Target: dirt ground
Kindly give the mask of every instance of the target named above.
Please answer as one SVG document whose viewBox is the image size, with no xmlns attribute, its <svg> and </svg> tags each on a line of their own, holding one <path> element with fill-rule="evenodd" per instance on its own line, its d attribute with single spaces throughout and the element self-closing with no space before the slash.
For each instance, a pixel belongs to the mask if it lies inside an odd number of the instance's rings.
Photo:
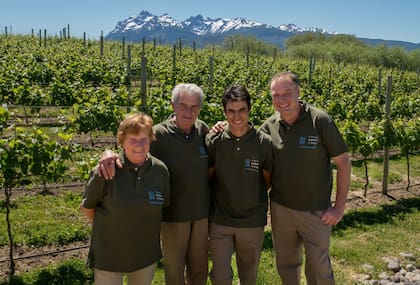
<svg viewBox="0 0 420 285">
<path fill-rule="evenodd" d="M 59 247 L 57 246 L 49 246 L 32 248 L 30 247 L 20 247 L 16 248 L 14 254 L 16 269 L 15 276 L 30 270 L 35 267 L 41 267 L 59 262 L 73 257 L 87 260 L 88 242 L 80 242 Z M 388 190 L 388 195 L 382 194 L 382 188 L 380 184 L 376 185 L 372 188 L 368 189 L 367 197 L 363 197 L 364 190 L 352 191 L 349 193 L 348 200 L 346 207 L 348 211 L 354 210 L 366 207 L 370 207 L 387 204 L 393 201 L 407 198 L 420 197 L 420 181 L 412 181 L 412 186 L 408 192 L 405 184 L 397 185 L 393 185 Z M 0 249 L 0 280 L 6 279 L 9 265 L 8 259 L 9 251 L 8 247 L 4 247 Z M 30 258 L 23 258 L 21 257 L 35 256 Z M 40 257 L 35 255 L 45 254 Z M 69 250 L 64 252 L 57 251 Z"/>
<path fill-rule="evenodd" d="M 368 188 L 366 197 L 364 197 L 364 190 L 351 191 L 348 196 L 346 207 L 346 211 L 355 210 L 362 208 L 378 206 L 382 205 L 398 200 L 416 197 L 420 197 L 420 179 L 411 181 L 411 185 L 409 190 L 407 192 L 407 183 L 394 184 L 388 188 L 387 195 L 382 194 L 382 186 L 379 182 L 372 188 Z"/>
</svg>

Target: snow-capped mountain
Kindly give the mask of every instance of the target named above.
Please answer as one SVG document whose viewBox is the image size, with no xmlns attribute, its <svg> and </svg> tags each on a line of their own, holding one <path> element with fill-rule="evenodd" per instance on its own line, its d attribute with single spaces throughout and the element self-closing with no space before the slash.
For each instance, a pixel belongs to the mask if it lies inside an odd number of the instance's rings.
<svg viewBox="0 0 420 285">
<path fill-rule="evenodd" d="M 294 24 L 289 24 L 285 25 L 283 24 L 279 26 L 279 30 L 291 32 L 295 34 L 299 33 L 308 32 L 313 32 L 325 34 L 338 34 L 335 32 L 330 32 L 324 29 L 320 28 L 312 27 L 306 28 L 302 28 Z"/>
<path fill-rule="evenodd" d="M 228 32 L 232 30 L 239 30 L 243 28 L 264 27 L 268 27 L 268 26 L 257 22 L 249 21 L 243 18 L 236 18 L 232 20 L 223 18 L 212 19 L 208 18 L 204 18 L 200 15 L 197 16 L 188 18 L 188 19 L 182 22 L 182 26 L 187 29 L 198 35 L 214 34 L 219 33 L 223 33 Z"/>
<path fill-rule="evenodd" d="M 167 14 L 158 17 L 153 15 L 146 11 L 143 11 L 136 16 L 129 17 L 127 20 L 119 21 L 113 31 L 110 32 L 110 34 L 119 33 L 123 33 L 131 31 L 139 31 L 143 30 L 146 31 L 150 31 L 156 29 L 167 27 L 177 27 L 182 28 L 182 24 L 179 23 L 174 19 Z"/>
<path fill-rule="evenodd" d="M 160 29 L 172 27 L 185 29 L 197 35 L 219 34 L 235 30 L 237 31 L 246 28 L 265 28 L 272 29 L 273 26 L 247 20 L 243 18 L 228 19 L 224 18 L 210 19 L 212 18 L 205 18 L 201 15 L 191 17 L 184 21 L 179 22 L 167 14 L 160 16 L 153 15 L 147 11 L 142 11 L 136 16 L 129 17 L 128 19 L 118 22 L 114 30 L 109 33 L 108 36 L 118 33 L 123 33 L 129 31 L 151 31 L 155 29 Z M 302 28 L 292 24 L 281 25 L 277 28 L 282 31 L 294 33 L 299 33 L 308 31 L 313 32 L 330 33 L 324 29 L 316 28 Z"/>
<path fill-rule="evenodd" d="M 240 34 L 249 36 L 253 36 L 257 39 L 271 43 L 283 48 L 285 40 L 296 34 L 306 32 L 314 32 L 326 34 L 338 34 L 335 32 L 331 32 L 324 29 L 315 27 L 303 28 L 293 24 L 282 24 L 277 27 L 240 18 L 231 19 L 221 18 L 213 19 L 209 18 L 205 18 L 201 15 L 193 16 L 185 20 L 180 22 L 170 16 L 166 13 L 160 16 L 154 15 L 146 11 L 141 11 L 137 16 L 133 16 L 118 22 L 114 29 L 106 35 L 105 39 L 121 41 L 123 36 L 127 42 L 140 42 L 144 37 L 147 41 L 154 39 L 158 40 L 162 44 L 174 44 L 181 38 L 184 44 L 195 43 L 197 47 L 203 47 L 210 44 L 221 44 L 224 38 L 233 34 Z M 398 41 L 386 41 L 378 39 L 370 39 L 362 38 L 361 40 L 370 45 L 385 44 L 389 46 L 402 46 L 408 50 L 419 48 L 419 44 L 410 43 Z"/>
<path fill-rule="evenodd" d="M 164 43 L 174 43 L 177 39 L 182 38 L 184 42 L 189 42 L 196 41 L 199 47 L 211 43 L 219 43 L 228 35 L 240 33 L 254 36 L 262 40 L 267 40 L 282 47 L 285 39 L 297 33 L 308 31 L 315 31 L 313 28 L 309 29 L 300 28 L 292 24 L 277 27 L 241 18 L 230 19 L 222 18 L 213 19 L 199 15 L 190 17 L 185 20 L 180 22 L 166 14 L 160 16 L 154 15 L 146 11 L 141 11 L 137 16 L 133 16 L 118 22 L 115 28 L 104 37 L 108 40 L 121 40 L 123 35 L 127 41 L 139 42 L 144 37 L 149 38 L 157 38 Z M 317 32 L 327 33 L 327 31 L 320 29 L 316 29 Z"/>
</svg>

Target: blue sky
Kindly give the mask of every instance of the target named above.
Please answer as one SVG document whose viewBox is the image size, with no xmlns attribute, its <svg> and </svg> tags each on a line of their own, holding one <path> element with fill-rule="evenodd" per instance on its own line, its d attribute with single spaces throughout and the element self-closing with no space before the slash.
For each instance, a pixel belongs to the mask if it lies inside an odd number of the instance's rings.
<svg viewBox="0 0 420 285">
<path fill-rule="evenodd" d="M 145 0 L 141 1 L 129 0 L 114 1 L 94 0 L 0 0 L 0 33 L 4 33 L 6 25 L 13 33 L 30 34 L 32 27 L 35 31 L 46 29 L 49 34 L 56 34 L 69 24 L 72 36 L 82 37 L 84 31 L 89 38 L 99 38 L 102 30 L 105 35 L 113 29 L 118 21 L 136 15 L 142 10 L 146 10 L 155 15 L 168 14 L 180 22 L 190 17 L 200 14 L 204 17 L 215 18 L 230 18 L 243 17 L 250 20 L 275 26 L 292 23 L 302 27 L 316 27 L 336 32 L 354 35 L 358 37 L 378 38 L 389 40 L 399 40 L 420 43 L 420 0 L 401 0 L 397 1 L 385 0 L 288 0 L 284 1 L 278 0 L 212 0 L 208 1 L 192 0 Z"/>
</svg>

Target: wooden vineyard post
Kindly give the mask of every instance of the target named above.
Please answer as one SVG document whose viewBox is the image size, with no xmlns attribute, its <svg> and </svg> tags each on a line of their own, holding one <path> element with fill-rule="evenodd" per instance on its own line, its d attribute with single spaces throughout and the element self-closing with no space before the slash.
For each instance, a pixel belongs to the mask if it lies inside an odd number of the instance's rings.
<svg viewBox="0 0 420 285">
<path fill-rule="evenodd" d="M 44 29 L 44 47 L 47 47 L 47 31 L 48 30 Z"/>
<path fill-rule="evenodd" d="M 122 36 L 122 58 L 125 58 L 125 38 L 126 37 Z"/>
<path fill-rule="evenodd" d="M 209 61 L 209 68 L 210 66 L 209 75 L 209 89 L 212 94 L 213 91 L 213 85 L 214 69 L 214 60 L 213 56 L 210 56 Z"/>
<path fill-rule="evenodd" d="M 104 44 L 103 31 L 101 31 L 100 42 L 100 55 L 102 58 L 104 51 Z"/>
<path fill-rule="evenodd" d="M 248 46 L 247 44 L 246 51 L 246 65 L 248 69 L 249 66 L 250 51 L 250 49 L 249 44 Z"/>
<path fill-rule="evenodd" d="M 379 69 L 378 74 L 378 93 L 380 96 L 381 98 L 382 94 L 382 71 L 383 70 Z"/>
<path fill-rule="evenodd" d="M 176 44 L 173 45 L 172 58 L 172 83 L 173 87 L 175 86 L 176 82 L 176 47 L 177 49 Z"/>
<path fill-rule="evenodd" d="M 127 47 L 127 67 L 126 69 L 127 77 L 130 78 L 131 72 L 131 47 L 129 44 Z"/>
<path fill-rule="evenodd" d="M 312 80 L 312 75 L 315 68 L 315 57 L 312 55 L 311 54 L 309 61 L 309 68 L 308 85 L 310 85 Z"/>
<path fill-rule="evenodd" d="M 142 108 L 144 112 L 147 110 L 147 96 L 146 92 L 147 68 L 147 58 L 144 56 L 142 56 L 141 59 L 141 89 L 140 89 L 142 104 Z"/>
<path fill-rule="evenodd" d="M 392 76 L 390 75 L 388 76 L 387 89 L 385 107 L 385 117 L 386 119 L 384 133 L 385 140 L 384 153 L 384 166 L 383 173 L 382 190 L 382 194 L 383 194 L 387 195 L 388 185 L 389 160 L 389 147 L 390 141 L 389 143 L 390 123 L 390 106 L 391 102 L 392 80 Z"/>
<path fill-rule="evenodd" d="M 277 57 L 277 50 L 278 52 L 277 48 L 274 48 L 273 53 L 273 63 L 276 61 Z"/>
<path fill-rule="evenodd" d="M 331 65 L 329 70 L 328 85 L 328 97 L 330 100 L 331 96 L 332 82 L 332 69 Z"/>
<path fill-rule="evenodd" d="M 142 49 L 141 56 L 145 56 L 145 49 L 146 39 L 144 36 L 142 39 Z"/>
<path fill-rule="evenodd" d="M 129 100 L 131 106 L 132 103 L 131 98 L 132 100 L 131 91 L 131 46 L 129 45 L 127 45 L 127 64 L 126 71 L 127 77 L 126 81 L 127 89 L 129 96 Z"/>
</svg>

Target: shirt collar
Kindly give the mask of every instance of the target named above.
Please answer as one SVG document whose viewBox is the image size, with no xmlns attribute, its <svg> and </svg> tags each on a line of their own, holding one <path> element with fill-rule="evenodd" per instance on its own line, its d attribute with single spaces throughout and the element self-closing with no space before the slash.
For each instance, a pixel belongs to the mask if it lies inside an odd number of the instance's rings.
<svg viewBox="0 0 420 285">
<path fill-rule="evenodd" d="M 224 130 L 223 134 L 227 139 L 246 140 L 252 137 L 255 132 L 255 130 L 253 122 L 248 122 L 249 128 L 249 129 L 243 136 L 239 137 L 236 136 L 230 131 L 229 124 L 227 124 L 224 126 Z"/>
<path fill-rule="evenodd" d="M 295 125 L 299 123 L 301 121 L 305 119 L 309 111 L 309 106 L 305 101 L 299 100 L 299 102 L 301 105 L 300 112 L 298 117 L 296 121 L 293 125 Z M 277 117 L 276 119 L 281 125 L 286 126 L 290 126 L 289 124 L 282 119 L 280 112 L 277 112 Z"/>
<path fill-rule="evenodd" d="M 167 120 L 167 124 L 168 130 L 170 133 L 174 133 L 179 134 L 185 137 L 189 137 L 189 138 L 193 137 L 197 130 L 197 121 L 193 124 L 191 133 L 190 134 L 186 134 L 183 130 L 176 125 L 174 117 L 175 117 L 175 114 L 171 114 Z"/>
<path fill-rule="evenodd" d="M 138 166 L 134 164 L 125 156 L 124 151 L 125 150 L 121 150 L 119 154 L 119 156 L 124 168 L 128 170 L 133 170 L 138 171 L 136 170 L 146 171 L 152 166 L 152 162 L 151 158 L 150 153 L 147 154 L 147 158 L 145 162 L 142 165 Z"/>
</svg>

